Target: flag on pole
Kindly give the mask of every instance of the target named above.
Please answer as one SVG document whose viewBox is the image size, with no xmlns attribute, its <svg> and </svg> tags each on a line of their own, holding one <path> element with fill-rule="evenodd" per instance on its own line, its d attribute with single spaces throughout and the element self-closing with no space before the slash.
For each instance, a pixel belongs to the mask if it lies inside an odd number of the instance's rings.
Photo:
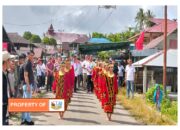
<svg viewBox="0 0 180 130">
<path fill-rule="evenodd" d="M 142 32 L 141 33 L 139 37 L 135 43 L 136 50 L 143 50 L 143 46 L 144 38 L 144 31 Z"/>
</svg>

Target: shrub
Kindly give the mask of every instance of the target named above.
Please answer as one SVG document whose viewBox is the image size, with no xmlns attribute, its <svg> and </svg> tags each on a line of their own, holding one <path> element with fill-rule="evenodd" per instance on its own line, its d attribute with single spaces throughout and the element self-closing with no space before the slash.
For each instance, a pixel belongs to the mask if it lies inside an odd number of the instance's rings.
<svg viewBox="0 0 180 130">
<path fill-rule="evenodd" d="M 172 119 L 172 120 L 177 121 L 177 101 L 175 101 L 171 102 L 169 98 L 167 96 L 168 93 L 167 92 L 165 97 L 164 95 L 163 98 L 161 105 L 161 113 L 165 115 L 166 115 Z M 146 94 L 146 101 L 152 103 L 150 104 L 154 104 L 153 99 L 154 92 L 156 88 L 155 86 L 154 86 L 150 88 Z M 161 90 L 163 90 L 163 87 L 164 86 L 160 85 Z"/>
<path fill-rule="evenodd" d="M 161 110 L 162 114 L 164 114 L 170 117 L 175 121 L 177 121 L 177 115 L 178 114 L 177 110 L 178 112 L 177 107 L 178 109 L 177 105 L 177 101 L 175 101 L 171 102 L 170 100 L 166 98 L 167 99 L 163 99 L 162 106 L 161 105 Z"/>
<path fill-rule="evenodd" d="M 151 103 L 155 103 L 153 101 L 153 96 L 156 88 L 157 87 L 153 86 L 149 88 L 148 91 L 147 93 L 146 91 L 146 100 Z M 160 84 L 160 89 L 163 90 L 163 85 Z"/>
</svg>

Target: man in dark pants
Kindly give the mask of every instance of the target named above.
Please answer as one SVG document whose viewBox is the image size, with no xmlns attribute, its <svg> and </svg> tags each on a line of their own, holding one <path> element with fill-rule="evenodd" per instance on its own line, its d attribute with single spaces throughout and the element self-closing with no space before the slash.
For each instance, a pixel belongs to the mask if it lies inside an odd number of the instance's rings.
<svg viewBox="0 0 180 130">
<path fill-rule="evenodd" d="M 3 109 L 2 114 L 3 112 L 2 117 L 3 125 L 8 125 L 9 124 L 7 116 L 8 102 L 8 90 L 7 83 L 8 85 L 7 78 L 7 61 L 10 56 L 10 54 L 6 51 L 4 52 L 3 53 L 3 92 L 2 90 L 3 94 L 2 92 L 3 96 L 3 101 L 2 106 L 3 104 Z"/>
<path fill-rule="evenodd" d="M 95 65 L 95 62 L 93 62 L 93 58 L 92 55 L 91 55 L 88 62 L 87 67 L 87 93 L 90 93 L 88 92 L 93 93 L 93 88 L 92 75 L 92 71 Z"/>
<path fill-rule="evenodd" d="M 54 65 L 52 59 L 53 58 L 50 58 L 46 66 L 47 72 L 47 88 L 46 86 L 47 93 L 50 88 L 50 92 L 51 91 L 53 80 L 53 75 Z"/>
</svg>

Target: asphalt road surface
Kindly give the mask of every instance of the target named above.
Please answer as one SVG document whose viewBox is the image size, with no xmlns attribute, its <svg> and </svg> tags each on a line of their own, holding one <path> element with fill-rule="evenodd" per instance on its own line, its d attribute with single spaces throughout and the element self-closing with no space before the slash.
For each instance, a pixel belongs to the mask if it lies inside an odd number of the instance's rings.
<svg viewBox="0 0 180 130">
<path fill-rule="evenodd" d="M 59 119 L 59 114 L 57 113 L 52 112 L 46 113 L 32 113 L 32 118 L 35 123 L 35 125 L 141 125 L 141 123 L 135 120 L 135 118 L 131 116 L 129 112 L 122 107 L 122 106 L 117 103 L 117 105 L 115 107 L 114 112 L 112 116 L 112 120 L 110 121 L 109 122 L 106 116 L 106 113 L 104 113 L 100 103 L 99 101 L 94 94 L 88 94 L 84 91 L 77 91 L 79 92 L 73 94 L 73 97 L 71 103 L 70 103 L 67 111 L 66 111 L 64 115 L 64 119 Z M 54 98 L 54 96 L 52 93 L 48 93 L 44 96 L 47 98 Z"/>
</svg>

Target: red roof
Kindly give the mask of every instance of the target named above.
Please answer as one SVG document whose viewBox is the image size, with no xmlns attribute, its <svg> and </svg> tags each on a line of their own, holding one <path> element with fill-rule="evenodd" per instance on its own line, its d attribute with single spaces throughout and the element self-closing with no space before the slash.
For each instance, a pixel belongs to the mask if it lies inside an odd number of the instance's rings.
<svg viewBox="0 0 180 130">
<path fill-rule="evenodd" d="M 85 43 L 89 38 L 88 39 L 87 35 L 81 34 L 70 33 L 60 32 L 55 32 L 53 36 L 56 40 L 59 40 L 63 43 L 71 43 L 77 41 L 75 42 Z"/>
<path fill-rule="evenodd" d="M 152 19 L 152 23 L 153 22 L 158 24 L 146 30 L 146 32 L 162 32 L 163 34 L 164 30 L 164 19 Z M 162 35 L 154 39 L 145 46 L 144 45 L 144 49 L 148 49 L 156 47 L 164 38 L 164 35 Z M 167 29 L 168 34 L 166 35 L 168 36 L 177 29 L 177 22 L 175 21 L 168 20 Z"/>
<path fill-rule="evenodd" d="M 163 34 L 164 30 L 164 24 L 165 20 L 163 19 L 158 19 L 154 18 L 150 20 L 151 22 L 155 23 L 155 25 L 146 29 L 145 28 L 145 32 L 162 32 Z M 177 29 L 177 22 L 176 21 L 168 20 L 167 21 L 167 32 L 173 32 L 171 31 Z"/>
</svg>

